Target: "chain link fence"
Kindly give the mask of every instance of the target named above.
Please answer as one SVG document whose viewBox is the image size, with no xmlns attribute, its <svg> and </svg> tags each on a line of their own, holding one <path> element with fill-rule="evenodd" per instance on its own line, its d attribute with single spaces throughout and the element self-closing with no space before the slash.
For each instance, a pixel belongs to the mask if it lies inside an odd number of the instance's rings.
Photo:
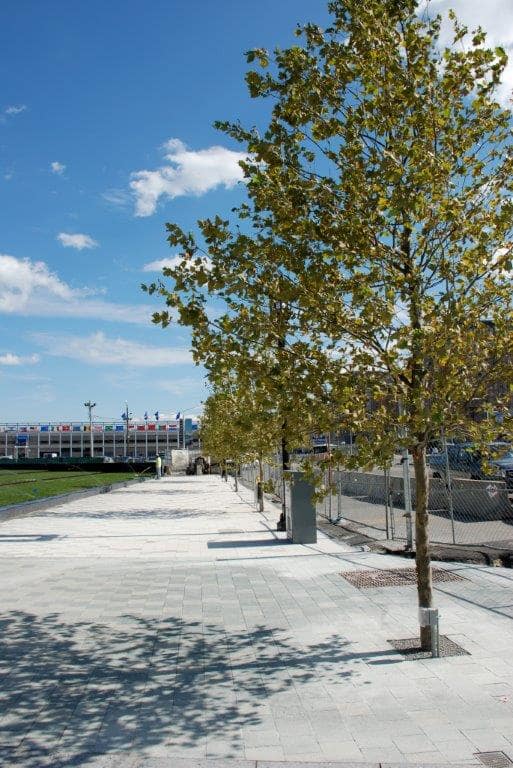
<svg viewBox="0 0 513 768">
<path fill-rule="evenodd" d="M 486 546 L 500 548 L 513 547 L 513 509 L 510 490 L 504 481 L 488 479 L 453 478 L 446 476 L 436 478 L 430 477 L 428 506 L 430 538 L 433 543 Z M 406 479 L 398 474 L 404 469 L 399 465 L 395 465 L 388 471 L 365 472 L 361 471 L 325 471 L 324 484 L 327 494 L 318 505 L 318 514 L 332 521 L 346 521 L 355 525 L 363 532 L 376 539 L 407 540 L 410 536 L 414 545 L 414 511 L 411 517 L 407 514 L 409 509 L 415 510 L 415 478 L 413 468 L 409 466 L 411 497 L 410 501 L 404 491 Z M 410 519 L 413 523 L 411 534 L 408 529 Z"/>
<path fill-rule="evenodd" d="M 322 479 L 325 495 L 317 504 L 317 514 L 333 522 L 348 523 L 376 540 L 415 541 L 414 513 L 415 507 L 415 478 L 413 466 L 404 467 L 404 460 L 397 456 L 388 471 L 348 471 L 336 466 L 324 471 Z M 430 538 L 433 543 L 444 544 L 484 546 L 501 549 L 513 547 L 513 490 L 505 480 L 483 478 L 455 477 L 449 472 L 434 473 L 430 468 L 428 511 Z M 264 464 L 265 489 L 281 500 L 283 491 L 281 466 Z M 259 475 L 258 464 L 241 467 L 240 482 L 254 490 Z M 414 511 L 408 515 L 408 509 Z"/>
<path fill-rule="evenodd" d="M 263 466 L 263 471 L 264 491 L 272 495 L 277 500 L 281 501 L 283 494 L 283 477 L 281 467 L 274 464 L 273 465 L 265 463 Z M 247 487 L 253 490 L 256 488 L 257 481 L 259 477 L 259 470 L 258 463 L 242 465 L 238 477 L 240 482 Z"/>
</svg>

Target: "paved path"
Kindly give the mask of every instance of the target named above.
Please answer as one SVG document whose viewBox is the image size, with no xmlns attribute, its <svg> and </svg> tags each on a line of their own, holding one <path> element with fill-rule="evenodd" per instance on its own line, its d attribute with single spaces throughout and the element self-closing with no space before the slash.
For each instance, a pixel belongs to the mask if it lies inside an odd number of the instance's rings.
<svg viewBox="0 0 513 768">
<path fill-rule="evenodd" d="M 472 655 L 425 661 L 403 661 L 386 640 L 417 635 L 416 600 L 414 587 L 358 590 L 340 576 L 340 571 L 406 566 L 406 562 L 354 549 L 321 535 L 317 545 L 295 546 L 273 532 L 277 511 L 263 517 L 252 509 L 248 490 L 239 495 L 217 477 L 174 477 L 70 503 L 0 525 L 1 626 L 0 631 L 0 765 L 27 766 L 63 765 L 181 766 L 177 758 L 236 758 L 249 760 L 352 761 L 372 763 L 475 764 L 475 751 L 503 750 L 513 757 L 513 571 L 463 565 L 450 566 L 467 579 L 437 586 L 437 602 L 444 614 L 442 629 Z"/>
</svg>

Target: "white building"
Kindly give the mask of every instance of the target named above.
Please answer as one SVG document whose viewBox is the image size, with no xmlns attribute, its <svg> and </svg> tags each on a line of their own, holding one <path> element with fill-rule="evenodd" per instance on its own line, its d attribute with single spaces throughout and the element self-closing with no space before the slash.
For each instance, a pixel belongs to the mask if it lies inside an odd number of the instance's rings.
<svg viewBox="0 0 513 768">
<path fill-rule="evenodd" d="M 55 454 L 60 457 L 115 457 L 152 458 L 158 453 L 164 453 L 173 448 L 194 447 L 198 445 L 198 421 L 193 419 L 182 418 L 173 420 L 135 422 L 129 421 L 128 426 L 123 422 L 93 422 L 91 431 L 89 422 L 63 422 L 15 423 L 0 424 L 0 456 L 10 456 L 14 458 L 41 458 Z"/>
</svg>

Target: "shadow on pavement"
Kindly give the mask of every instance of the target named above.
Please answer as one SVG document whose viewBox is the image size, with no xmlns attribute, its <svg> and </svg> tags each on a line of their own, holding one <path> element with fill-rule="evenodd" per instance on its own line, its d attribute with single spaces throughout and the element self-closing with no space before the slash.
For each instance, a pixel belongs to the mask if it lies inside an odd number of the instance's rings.
<svg viewBox="0 0 513 768">
<path fill-rule="evenodd" d="M 116 510 L 101 509 L 67 510 L 65 511 L 48 509 L 36 514 L 31 514 L 31 517 L 44 517 L 46 518 L 57 517 L 64 519 L 88 519 L 109 520 L 118 519 L 122 520 L 143 519 L 173 520 L 189 518 L 204 517 L 217 517 L 223 513 L 219 510 L 210 511 L 200 508 L 171 508 L 167 506 L 165 507 L 156 507 L 136 509 Z"/>
<path fill-rule="evenodd" d="M 210 549 L 239 548 L 260 547 L 292 545 L 292 541 L 284 538 L 282 539 L 275 538 L 273 539 L 243 540 L 215 541 L 208 542 L 206 546 Z"/>
<path fill-rule="evenodd" d="M 335 682 L 358 674 L 351 662 L 363 658 L 348 651 L 348 643 L 336 635 L 322 643 L 299 647 L 267 627 L 227 632 L 220 626 L 173 618 L 149 620 L 129 615 L 120 617 L 114 626 L 85 622 L 67 623 L 56 613 L 43 616 L 12 611 L 0 619 L 2 646 L 0 671 L 2 712 L 0 723 L 0 765 L 7 756 L 9 765 L 37 768 L 44 765 L 60 765 L 50 755 L 55 749 L 66 754 L 66 766 L 81 766 L 88 755 L 168 745 L 170 749 L 199 748 L 211 737 L 226 743 L 227 757 L 242 755 L 241 728 L 260 725 L 263 709 L 269 702 L 269 696 L 295 690 L 295 685 L 311 682 Z M 371 654 L 375 659 L 387 652 Z"/>
<path fill-rule="evenodd" d="M 0 534 L 0 543 L 21 543 L 25 541 L 30 543 L 39 542 L 46 542 L 60 538 L 60 534 L 30 534 Z"/>
</svg>

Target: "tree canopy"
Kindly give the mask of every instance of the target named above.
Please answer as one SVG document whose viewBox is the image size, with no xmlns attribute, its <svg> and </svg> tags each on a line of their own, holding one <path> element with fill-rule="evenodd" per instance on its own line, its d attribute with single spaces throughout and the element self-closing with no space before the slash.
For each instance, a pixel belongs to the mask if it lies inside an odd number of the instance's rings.
<svg viewBox="0 0 513 768">
<path fill-rule="evenodd" d="M 194 353 L 214 377 L 219 370 L 233 367 L 242 381 L 252 379 L 265 397 L 274 395 L 296 415 L 314 411 L 313 423 L 349 426 L 359 434 L 359 461 L 383 463 L 401 443 L 413 453 L 416 475 L 416 534 L 418 567 L 428 574 L 426 444 L 444 429 L 449 433 L 459 429 L 478 438 L 496 427 L 482 416 L 500 411 L 507 429 L 513 370 L 511 363 L 512 337 L 513 160 L 511 114 L 495 97 L 507 59 L 503 48 L 489 49 L 483 30 L 467 31 L 452 14 L 453 40 L 450 48 L 440 45 L 441 18 L 422 13 L 416 0 L 335 0 L 328 4 L 333 22 L 325 31 L 313 23 L 297 28 L 298 45 L 269 53 L 263 49 L 249 50 L 246 80 L 251 98 L 272 100 L 271 118 L 264 131 L 224 121 L 217 126 L 244 147 L 248 157 L 243 164 L 248 199 L 233 212 L 232 221 L 220 216 L 198 222 L 198 235 L 183 232 L 177 224 L 168 224 L 169 242 L 184 253 L 181 266 L 163 273 L 175 281 L 171 289 L 163 282 L 152 286 L 192 329 Z M 428 577 L 419 593 L 421 605 L 432 604 Z M 208 298 L 225 304 L 215 319 L 209 318 Z M 167 325 L 171 316 L 168 310 L 155 314 L 155 321 Z"/>
</svg>

